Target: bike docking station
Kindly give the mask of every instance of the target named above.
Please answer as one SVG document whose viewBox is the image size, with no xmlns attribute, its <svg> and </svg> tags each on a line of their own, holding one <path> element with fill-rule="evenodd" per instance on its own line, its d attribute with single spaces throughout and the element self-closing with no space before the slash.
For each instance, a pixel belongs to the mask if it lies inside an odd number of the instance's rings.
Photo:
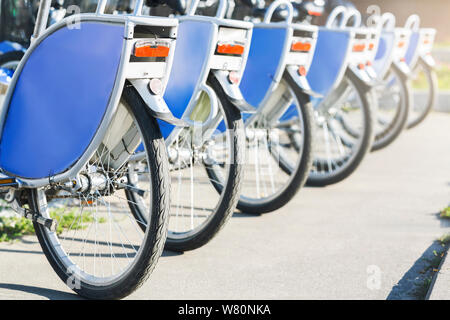
<svg viewBox="0 0 450 320">
<path fill-rule="evenodd" d="M 0 42 L 0 50 L 17 53 L 0 62 L 0 196 L 15 212 L 32 221 L 37 238 L 48 261 L 61 280 L 79 295 L 94 299 L 116 299 L 126 297 L 142 285 L 153 270 L 164 249 L 182 253 L 209 244 L 238 209 L 243 213 L 260 215 L 280 209 L 295 197 L 304 185 L 323 187 L 343 181 L 359 167 L 368 152 L 387 147 L 403 130 L 421 123 L 433 106 L 437 89 L 434 58 L 430 55 L 436 36 L 436 29 L 420 27 L 420 17 L 411 15 L 403 27 L 397 27 L 393 13 L 375 14 L 363 23 L 360 11 L 342 6 L 334 7 L 324 26 L 310 24 L 325 11 L 325 2 L 276 0 L 266 7 L 265 1 L 235 0 L 188 1 L 178 0 L 138 0 L 120 4 L 97 0 L 92 13 L 77 13 L 65 17 L 66 9 L 61 1 L 41 0 L 35 21 L 32 1 L 20 8 L 33 17 L 34 31 L 30 40 L 22 38 L 28 50 L 9 41 Z M 419 69 L 424 71 L 430 88 L 427 102 L 414 119 L 407 119 L 414 107 L 411 83 Z M 164 5 L 170 12 L 167 16 L 144 15 L 145 10 Z"/>
</svg>

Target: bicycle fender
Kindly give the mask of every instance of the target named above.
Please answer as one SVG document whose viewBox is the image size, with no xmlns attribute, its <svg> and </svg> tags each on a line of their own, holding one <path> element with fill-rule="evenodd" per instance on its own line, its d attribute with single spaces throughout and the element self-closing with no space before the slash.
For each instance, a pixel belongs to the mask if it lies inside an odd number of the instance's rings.
<svg viewBox="0 0 450 320">
<path fill-rule="evenodd" d="M 238 84 L 232 84 L 228 79 L 228 72 L 219 70 L 214 70 L 210 75 L 215 77 L 222 87 L 226 95 L 229 100 L 236 108 L 242 112 L 247 113 L 255 113 L 256 109 L 248 103 L 244 98 Z"/>
<path fill-rule="evenodd" d="M 436 66 L 436 62 L 432 56 L 431 54 L 427 54 L 429 55 L 421 56 L 420 55 L 419 60 L 427 66 L 432 69 L 434 69 Z"/>
<path fill-rule="evenodd" d="M 176 118 L 172 113 L 166 103 L 164 99 L 161 95 L 152 94 L 148 89 L 149 79 L 136 79 L 132 80 L 129 80 L 130 82 L 137 91 L 141 97 L 148 107 L 151 115 L 156 118 L 164 121 L 168 123 L 176 126 L 187 127 L 188 125 L 184 120 Z"/>
<path fill-rule="evenodd" d="M 376 84 L 369 76 L 364 70 L 351 66 L 349 66 L 346 71 L 346 75 L 350 80 L 355 82 L 359 84 L 364 90 L 365 91 L 370 91 Z"/>
<path fill-rule="evenodd" d="M 295 85 L 305 94 L 315 98 L 323 98 L 324 96 L 318 93 L 314 92 L 311 88 L 306 76 L 300 76 L 297 70 L 298 68 L 294 66 L 288 66 L 287 68 L 287 72 L 289 76 L 289 80 L 292 82 L 291 84 Z"/>
<path fill-rule="evenodd" d="M 409 67 L 406 63 L 407 62 L 400 61 L 402 62 L 394 62 L 393 64 L 393 68 L 398 71 L 402 80 L 407 81 L 411 76 L 411 71 Z"/>
</svg>

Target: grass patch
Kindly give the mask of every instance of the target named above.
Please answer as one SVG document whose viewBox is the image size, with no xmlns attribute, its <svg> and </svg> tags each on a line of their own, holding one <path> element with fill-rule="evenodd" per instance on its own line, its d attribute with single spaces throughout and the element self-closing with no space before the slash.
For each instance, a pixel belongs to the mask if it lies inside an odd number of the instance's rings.
<svg viewBox="0 0 450 320">
<path fill-rule="evenodd" d="M 12 241 L 25 235 L 34 234 L 34 230 L 32 222 L 30 220 L 20 217 L 0 217 L 0 242 L 7 242 Z"/>
<path fill-rule="evenodd" d="M 446 40 L 448 41 L 444 41 L 436 42 L 433 46 L 434 49 L 441 49 L 450 48 L 450 40 Z"/>
<path fill-rule="evenodd" d="M 61 208 L 51 209 L 50 214 L 51 218 L 57 220 L 58 224 L 56 232 L 59 234 L 68 229 L 75 230 L 85 229 L 89 223 L 95 222 L 95 219 L 91 212 L 85 210 L 81 215 L 74 209 L 69 209 L 62 207 Z M 107 221 L 103 218 L 99 218 L 97 223 L 103 223 Z"/>
<path fill-rule="evenodd" d="M 438 84 L 439 90 L 450 90 L 450 66 L 448 65 L 441 65 L 436 68 L 436 71 L 438 79 Z M 417 78 L 412 81 L 412 88 L 416 90 L 424 90 L 428 89 L 428 83 L 425 74 L 422 72 L 420 72 Z"/>
<path fill-rule="evenodd" d="M 440 217 L 444 219 L 450 219 L 450 207 L 447 207 L 440 212 Z"/>
<path fill-rule="evenodd" d="M 445 245 L 450 244 L 450 233 L 449 233 L 447 234 L 446 234 L 440 237 L 438 240 L 439 241 L 441 245 Z"/>
<path fill-rule="evenodd" d="M 63 207 L 59 208 L 51 209 L 50 214 L 51 218 L 57 220 L 58 224 L 56 232 L 60 234 L 64 231 L 69 229 L 74 230 L 78 230 L 87 228 L 89 224 L 95 222 L 95 219 L 91 212 L 86 211 L 85 210 L 81 216 L 75 209 L 68 209 Z M 0 217 L 0 242 L 10 242 L 20 238 L 26 235 L 30 235 L 35 233 L 33 223 L 28 219 L 21 217 Z M 105 218 L 98 218 L 96 222 L 101 223 L 106 222 Z"/>
</svg>

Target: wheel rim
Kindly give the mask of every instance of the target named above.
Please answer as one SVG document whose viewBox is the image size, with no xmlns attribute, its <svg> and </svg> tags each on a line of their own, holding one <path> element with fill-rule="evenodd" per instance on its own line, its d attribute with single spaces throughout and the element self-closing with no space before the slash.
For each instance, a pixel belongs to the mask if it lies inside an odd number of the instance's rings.
<svg viewBox="0 0 450 320">
<path fill-rule="evenodd" d="M 360 149 L 364 138 L 365 118 L 363 102 L 354 84 L 350 80 L 345 80 L 344 87 L 345 89 L 343 94 L 332 107 L 325 110 L 315 110 L 316 137 L 314 147 L 314 159 L 312 169 L 310 173 L 310 179 L 326 179 L 341 173 L 349 167 Z"/>
<path fill-rule="evenodd" d="M 133 267 L 141 255 L 143 245 L 148 234 L 143 232 L 139 224 L 146 223 L 135 219 L 130 209 L 130 200 L 126 199 L 124 189 L 132 187 L 125 179 L 128 168 L 128 163 L 119 164 L 116 157 L 110 154 L 125 154 L 121 149 L 135 148 L 139 145 L 142 135 L 139 128 L 126 105 L 121 100 L 116 117 L 106 135 L 105 139 L 93 156 L 84 170 L 80 171 L 80 176 L 88 177 L 89 190 L 70 191 L 56 187 L 38 190 L 37 204 L 43 217 L 56 219 L 62 229 L 55 232 L 43 227 L 46 241 L 54 256 L 68 275 L 72 275 L 87 284 L 95 286 L 105 286 L 115 283 L 125 276 Z M 122 135 L 123 139 L 117 139 L 117 123 L 122 123 L 122 128 L 126 128 L 126 134 Z M 145 192 L 151 195 L 150 173 L 148 173 L 148 182 Z"/>
</svg>

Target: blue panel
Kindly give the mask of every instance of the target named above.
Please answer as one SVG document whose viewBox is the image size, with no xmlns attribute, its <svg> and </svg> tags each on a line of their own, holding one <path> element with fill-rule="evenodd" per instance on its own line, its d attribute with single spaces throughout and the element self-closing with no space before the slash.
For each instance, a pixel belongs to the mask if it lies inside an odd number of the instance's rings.
<svg viewBox="0 0 450 320">
<path fill-rule="evenodd" d="M 9 108 L 0 144 L 0 166 L 11 174 L 27 178 L 42 178 L 65 171 L 80 158 L 92 139 L 104 115 L 113 87 L 120 60 L 123 43 L 124 27 L 115 25 L 89 22 L 81 24 L 81 29 L 60 29 L 45 39 L 33 52 L 24 66 L 15 88 Z"/>
<path fill-rule="evenodd" d="M 383 32 L 381 35 L 378 48 L 375 59 L 373 65 L 373 67 L 377 73 L 381 72 L 386 63 L 386 60 L 390 58 L 395 41 L 395 36 L 393 32 Z"/>
<path fill-rule="evenodd" d="M 280 120 L 281 122 L 290 120 L 294 118 L 299 118 L 299 114 L 298 111 L 296 104 L 292 104 L 284 113 L 280 118 Z"/>
<path fill-rule="evenodd" d="M 241 83 L 240 88 L 244 97 L 247 102 L 256 107 L 262 102 L 271 84 L 279 65 L 283 51 L 288 30 L 285 28 L 261 28 L 255 27 L 253 31 L 248 59 Z"/>
<path fill-rule="evenodd" d="M 307 78 L 313 91 L 323 95 L 327 95 L 334 85 L 337 80 L 339 75 L 344 67 L 346 67 L 346 56 L 349 44 L 350 44 L 350 32 L 338 32 L 331 30 L 319 30 L 318 39 L 311 67 L 308 73 Z"/>
<path fill-rule="evenodd" d="M 409 43 L 408 49 L 405 56 L 406 62 L 407 64 L 411 66 L 411 64 L 417 50 L 417 49 L 419 42 L 420 34 L 417 32 L 413 32 L 411 35 Z"/>
<path fill-rule="evenodd" d="M 199 81 L 205 63 L 209 55 L 209 49 L 214 29 L 214 25 L 208 22 L 190 21 L 182 21 L 179 26 L 173 65 L 164 97 L 165 101 L 175 117 L 179 118 L 183 115 L 194 92 L 195 87 Z M 174 127 L 174 126 L 163 121 L 159 121 L 162 134 L 166 139 Z"/>
</svg>

